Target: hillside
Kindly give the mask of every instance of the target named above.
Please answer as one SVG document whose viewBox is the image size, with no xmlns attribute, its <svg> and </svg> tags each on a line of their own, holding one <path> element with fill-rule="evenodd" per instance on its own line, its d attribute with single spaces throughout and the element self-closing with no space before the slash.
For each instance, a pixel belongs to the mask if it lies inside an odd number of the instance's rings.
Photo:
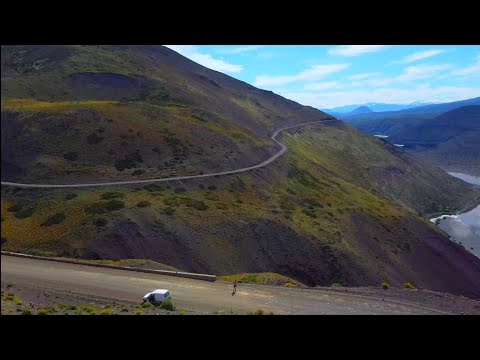
<svg viewBox="0 0 480 360">
<path fill-rule="evenodd" d="M 275 272 L 309 285 L 329 285 L 336 282 L 351 286 L 378 284 L 383 280 L 395 285 L 411 282 L 422 287 L 480 297 L 480 261 L 452 242 L 429 221 L 419 216 L 460 209 L 470 202 L 480 201 L 478 191 L 377 138 L 366 135 L 339 121 L 310 125 L 286 132 L 281 136 L 289 151 L 267 167 L 236 175 L 211 177 L 158 184 L 76 189 L 22 189 L 2 186 L 2 249 L 59 256 L 117 260 L 126 258 L 149 259 L 178 269 L 227 275 L 241 273 Z M 2 181 L 61 183 L 131 179 L 206 173 L 253 165 L 266 159 L 279 148 L 268 137 L 279 127 L 332 118 L 323 112 L 299 104 L 203 67 L 162 46 L 2 46 Z"/>
<path fill-rule="evenodd" d="M 434 118 L 435 119 L 425 120 L 414 126 L 403 128 L 388 139 L 395 143 L 404 144 L 406 150 L 420 157 L 452 171 L 458 171 L 480 176 L 480 106 L 476 106 L 467 106 L 452 110 Z"/>
</svg>

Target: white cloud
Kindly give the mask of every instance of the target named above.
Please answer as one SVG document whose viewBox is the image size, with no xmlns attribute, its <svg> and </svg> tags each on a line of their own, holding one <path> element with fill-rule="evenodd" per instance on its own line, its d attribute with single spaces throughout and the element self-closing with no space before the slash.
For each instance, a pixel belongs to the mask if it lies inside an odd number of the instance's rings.
<svg viewBox="0 0 480 360">
<path fill-rule="evenodd" d="M 382 74 L 379 72 L 373 72 L 369 73 L 363 73 L 355 75 L 349 77 L 350 80 L 361 80 L 372 77 L 380 76 Z"/>
<path fill-rule="evenodd" d="M 462 69 L 458 69 L 451 72 L 451 75 L 458 76 L 466 76 L 471 75 L 480 74 L 480 55 L 478 56 L 477 57 L 477 62 L 472 65 L 473 66 L 466 67 Z"/>
<path fill-rule="evenodd" d="M 213 58 L 212 55 L 206 53 L 202 53 L 196 46 L 192 45 L 165 45 L 165 46 L 198 63 L 204 66 L 217 71 L 228 73 L 237 73 L 243 71 L 243 66 L 239 65 L 231 64 L 222 60 Z"/>
<path fill-rule="evenodd" d="M 277 76 L 261 75 L 256 77 L 254 85 L 259 87 L 270 86 L 277 86 L 299 81 L 315 81 L 329 75 L 343 70 L 349 66 L 349 64 L 331 64 L 327 65 L 315 65 L 295 75 Z"/>
<path fill-rule="evenodd" d="M 236 54 L 254 51 L 263 47 L 263 45 L 247 45 L 249 46 L 244 46 L 229 48 L 222 49 L 218 51 L 219 53 L 230 54 Z"/>
<path fill-rule="evenodd" d="M 371 91 L 363 90 L 346 91 L 324 92 L 301 92 L 283 91 L 278 93 L 281 95 L 305 105 L 309 105 L 319 108 L 332 108 L 352 104 L 359 104 L 371 102 L 392 103 L 406 104 L 416 102 L 448 102 L 461 100 L 480 96 L 480 87 L 457 87 L 453 86 L 431 87 L 427 84 L 423 84 L 409 89 L 389 88 L 376 89 Z"/>
<path fill-rule="evenodd" d="M 384 78 L 372 79 L 364 81 L 362 85 L 367 86 L 379 87 L 397 83 L 406 83 L 417 80 L 429 78 L 435 76 L 440 72 L 446 70 L 451 69 L 452 66 L 448 64 L 438 64 L 434 65 L 426 64 L 416 65 L 409 66 L 403 69 L 403 73 L 397 76 L 388 78 Z"/>
<path fill-rule="evenodd" d="M 265 52 L 260 52 L 257 56 L 259 59 L 268 60 L 273 58 L 276 57 L 276 54 L 272 52 L 267 52 L 263 51 Z"/>
<path fill-rule="evenodd" d="M 310 83 L 305 85 L 303 89 L 310 90 L 315 90 L 319 91 L 323 90 L 336 89 L 344 87 L 336 81 L 329 81 L 331 82 L 317 83 Z"/>
<path fill-rule="evenodd" d="M 447 50 L 441 49 L 432 49 L 434 50 L 429 50 L 417 52 L 405 57 L 400 61 L 398 62 L 403 63 L 410 63 L 428 58 L 438 55 L 445 52 Z"/>
<path fill-rule="evenodd" d="M 361 55 L 366 53 L 370 53 L 380 51 L 385 49 L 389 46 L 385 45 L 341 45 L 333 48 L 329 49 L 328 53 L 331 55 L 350 56 L 356 56 Z"/>
</svg>

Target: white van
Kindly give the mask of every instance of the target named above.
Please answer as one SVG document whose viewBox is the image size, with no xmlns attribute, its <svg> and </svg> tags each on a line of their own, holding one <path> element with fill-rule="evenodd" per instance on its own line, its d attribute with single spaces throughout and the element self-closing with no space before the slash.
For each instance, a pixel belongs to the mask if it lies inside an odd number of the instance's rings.
<svg viewBox="0 0 480 360">
<path fill-rule="evenodd" d="M 171 296 L 169 291 L 165 289 L 158 289 L 146 294 L 143 298 L 144 302 L 148 301 L 149 302 L 158 304 L 171 299 Z"/>
</svg>

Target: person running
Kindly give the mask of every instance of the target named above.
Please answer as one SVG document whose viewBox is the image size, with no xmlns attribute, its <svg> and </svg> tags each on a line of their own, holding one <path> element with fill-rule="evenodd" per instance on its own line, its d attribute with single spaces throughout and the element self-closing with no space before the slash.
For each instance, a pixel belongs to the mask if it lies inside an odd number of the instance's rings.
<svg viewBox="0 0 480 360">
<path fill-rule="evenodd" d="M 237 282 L 238 281 L 234 280 L 233 287 L 233 291 L 232 295 L 234 295 L 236 293 L 237 287 Z"/>
</svg>

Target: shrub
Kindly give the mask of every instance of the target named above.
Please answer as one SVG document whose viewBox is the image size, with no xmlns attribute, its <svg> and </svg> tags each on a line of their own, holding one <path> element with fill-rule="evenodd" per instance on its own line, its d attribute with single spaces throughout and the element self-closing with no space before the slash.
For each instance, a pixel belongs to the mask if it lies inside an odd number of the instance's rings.
<svg viewBox="0 0 480 360">
<path fill-rule="evenodd" d="M 323 207 L 323 205 L 316 200 L 314 199 L 308 198 L 302 199 L 304 202 L 312 206 L 319 207 Z"/>
<path fill-rule="evenodd" d="M 95 307 L 91 304 L 84 306 L 84 311 L 90 314 L 94 314 L 95 312 Z"/>
<path fill-rule="evenodd" d="M 23 205 L 17 204 L 15 204 L 13 205 L 8 208 L 7 207 L 7 211 L 12 212 L 17 212 L 23 209 Z"/>
<path fill-rule="evenodd" d="M 22 315 L 32 315 L 32 311 L 29 309 L 24 309 L 21 314 Z"/>
<path fill-rule="evenodd" d="M 86 208 L 85 211 L 90 214 L 102 214 L 106 212 L 105 207 L 105 203 L 103 202 L 96 202 L 98 203 L 93 203 Z"/>
<path fill-rule="evenodd" d="M 66 215 L 63 213 L 57 213 L 49 217 L 44 223 L 40 224 L 47 227 L 58 224 L 62 222 L 66 219 Z"/>
<path fill-rule="evenodd" d="M 97 144 L 103 140 L 105 139 L 99 136 L 95 133 L 92 133 L 88 135 L 87 138 L 88 143 L 92 145 Z"/>
<path fill-rule="evenodd" d="M 147 302 L 144 303 L 140 306 L 143 308 L 153 308 L 154 306 L 153 304 L 147 301 Z"/>
<path fill-rule="evenodd" d="M 111 200 L 105 204 L 105 206 L 106 210 L 111 211 L 115 211 L 124 208 L 125 204 L 123 201 L 117 200 Z"/>
<path fill-rule="evenodd" d="M 63 155 L 63 157 L 67 160 L 72 161 L 76 161 L 78 158 L 78 153 L 76 152 L 68 152 Z"/>
<path fill-rule="evenodd" d="M 271 311 L 270 310 L 269 315 L 275 315 L 273 311 Z"/>
<path fill-rule="evenodd" d="M 334 283 L 330 286 L 333 287 L 341 287 L 343 286 L 339 283 Z"/>
<path fill-rule="evenodd" d="M 179 315 L 188 315 L 188 312 L 185 310 L 181 310 L 179 313 Z"/>
<path fill-rule="evenodd" d="M 28 209 L 21 210 L 15 213 L 14 216 L 17 218 L 22 219 L 27 218 L 33 215 L 35 211 L 35 209 L 33 208 L 26 208 Z"/>
<path fill-rule="evenodd" d="M 123 305 L 120 310 L 122 312 L 129 312 L 131 309 L 129 306 Z"/>
<path fill-rule="evenodd" d="M 163 208 L 163 213 L 170 216 L 171 214 L 172 216 L 175 212 L 175 208 L 174 210 L 172 207 L 168 207 L 164 209 Z"/>
<path fill-rule="evenodd" d="M 384 282 L 381 284 L 382 288 L 386 290 L 390 288 L 390 285 L 388 283 Z"/>
<path fill-rule="evenodd" d="M 15 297 L 14 296 L 13 301 L 16 305 L 22 305 L 23 303 L 23 301 L 17 297 Z"/>
<path fill-rule="evenodd" d="M 161 303 L 160 308 L 170 311 L 174 311 L 175 309 L 175 308 L 171 300 L 167 300 Z"/>
<path fill-rule="evenodd" d="M 42 309 L 39 309 L 37 315 L 52 315 L 50 311 L 44 308 L 40 308 Z"/>
<path fill-rule="evenodd" d="M 208 206 L 202 201 L 194 200 L 192 199 L 188 201 L 187 202 L 186 206 L 194 208 L 201 211 L 204 211 L 208 209 Z"/>
<path fill-rule="evenodd" d="M 416 287 L 412 284 L 409 282 L 405 283 L 403 285 L 404 288 L 411 289 L 416 289 Z"/>
<path fill-rule="evenodd" d="M 146 207 L 148 207 L 152 204 L 148 201 L 144 201 L 146 200 L 142 201 L 141 200 L 138 204 L 137 202 L 137 207 L 143 208 Z"/>
<path fill-rule="evenodd" d="M 106 193 L 102 193 L 101 198 L 107 200 L 114 199 L 119 197 L 123 197 L 124 195 L 123 193 L 117 192 L 104 192 Z"/>
<path fill-rule="evenodd" d="M 132 159 L 126 158 L 127 159 L 123 159 L 117 160 L 114 164 L 114 165 L 118 171 L 122 171 L 126 169 L 130 169 L 136 166 L 136 162 Z"/>
<path fill-rule="evenodd" d="M 298 287 L 298 285 L 290 282 L 288 282 L 283 285 L 286 287 Z"/>
<path fill-rule="evenodd" d="M 65 199 L 68 200 L 72 199 L 77 197 L 78 195 L 74 193 L 68 193 L 67 195 L 66 193 Z"/>
<path fill-rule="evenodd" d="M 109 309 L 105 309 L 101 311 L 99 315 L 113 315 L 113 311 Z"/>
<path fill-rule="evenodd" d="M 264 315 L 264 310 L 260 309 L 257 309 L 254 313 L 254 315 Z"/>
<path fill-rule="evenodd" d="M 143 311 L 143 309 L 139 308 L 141 309 L 137 309 L 135 313 L 135 315 L 142 315 Z"/>
<path fill-rule="evenodd" d="M 108 220 L 104 218 L 99 218 L 94 221 L 94 225 L 98 227 L 102 227 L 108 224 Z"/>
<path fill-rule="evenodd" d="M 312 218 L 317 218 L 317 216 L 313 210 L 309 209 L 302 209 L 302 212 L 306 215 Z"/>
<path fill-rule="evenodd" d="M 156 184 L 152 184 L 144 187 L 144 189 L 150 192 L 157 192 L 164 191 L 164 188 L 161 186 Z"/>
</svg>

